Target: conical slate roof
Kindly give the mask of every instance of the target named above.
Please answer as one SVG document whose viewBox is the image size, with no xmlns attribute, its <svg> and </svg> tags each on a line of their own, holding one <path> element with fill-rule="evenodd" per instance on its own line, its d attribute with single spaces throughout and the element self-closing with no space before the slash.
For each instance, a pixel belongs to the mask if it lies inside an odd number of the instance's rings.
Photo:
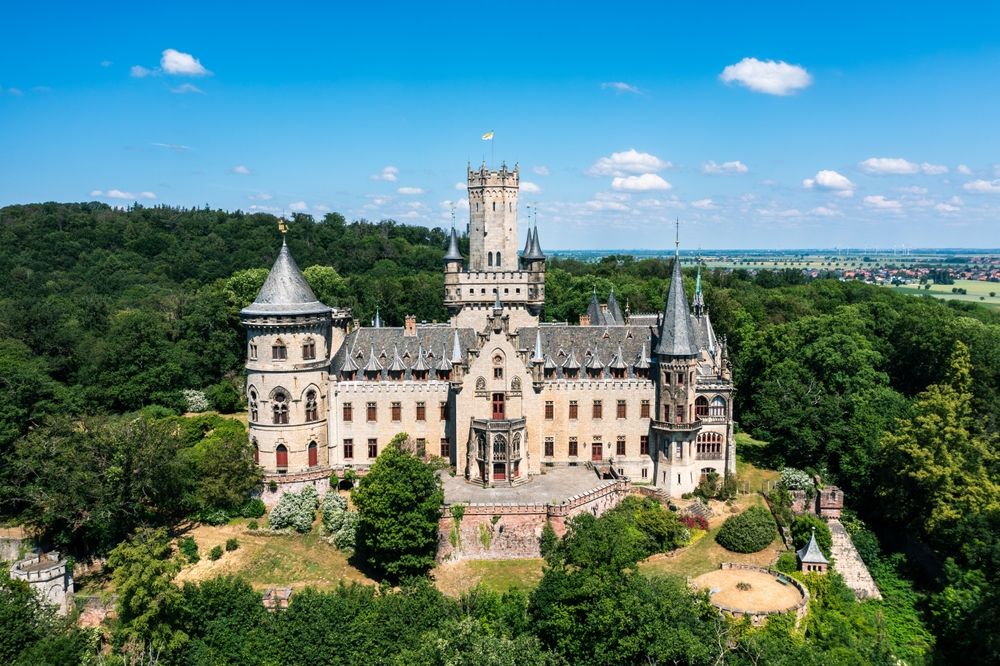
<svg viewBox="0 0 1000 666">
<path fill-rule="evenodd" d="M 541 333 L 539 328 L 536 332 L 536 338 L 533 356 L 532 355 L 531 362 L 534 363 L 541 363 L 545 360 L 544 355 L 542 350 Z"/>
<path fill-rule="evenodd" d="M 442 354 L 441 359 L 437 365 L 436 370 L 443 372 L 449 372 L 454 368 L 451 362 L 448 358 L 444 347 L 442 347 Z"/>
<path fill-rule="evenodd" d="M 529 226 L 526 240 L 525 245 L 522 251 L 522 258 L 530 258 L 529 255 L 533 242 L 533 237 L 532 230 Z"/>
<path fill-rule="evenodd" d="M 450 360 L 452 364 L 462 364 L 462 350 L 457 328 L 454 332 L 452 355 Z"/>
<path fill-rule="evenodd" d="M 693 328 L 691 323 L 684 292 L 679 254 L 675 254 L 673 273 L 667 299 L 656 352 L 659 355 L 679 357 L 690 357 L 698 355 L 698 351 Z"/>
<path fill-rule="evenodd" d="M 240 312 L 245 315 L 296 315 L 323 314 L 331 312 L 332 308 L 320 302 L 316 297 L 296 263 L 283 239 L 282 246 L 265 282 L 253 303 Z"/>
<path fill-rule="evenodd" d="M 588 306 L 587 312 L 591 326 L 597 326 L 606 323 L 605 318 L 602 313 L 595 288 Z"/>
<path fill-rule="evenodd" d="M 545 259 L 545 256 L 542 251 L 539 242 L 537 228 L 533 231 L 529 228 L 528 242 L 527 242 L 523 258 L 532 260 L 539 259 Z"/>
<path fill-rule="evenodd" d="M 449 248 L 443 260 L 446 262 L 453 261 L 462 261 L 463 259 L 459 249 L 457 233 L 454 227 L 452 227 L 450 235 Z"/>
<path fill-rule="evenodd" d="M 406 369 L 406 367 L 400 356 L 398 352 L 398 348 L 394 345 L 393 355 L 393 359 L 390 366 L 388 368 L 390 372 L 404 372 Z"/>
<path fill-rule="evenodd" d="M 815 538 L 815 529 L 813 529 L 810 539 L 806 546 L 796 552 L 801 563 L 818 564 L 828 564 L 828 560 L 823 554 Z"/>
<path fill-rule="evenodd" d="M 577 359 L 575 349 L 571 349 L 569 356 L 567 358 L 561 366 L 565 369 L 579 369 L 580 365 Z"/>
<path fill-rule="evenodd" d="M 613 318 L 615 324 L 624 324 L 625 320 L 615 294 L 613 287 L 609 296 L 607 305 L 609 318 Z"/>
</svg>

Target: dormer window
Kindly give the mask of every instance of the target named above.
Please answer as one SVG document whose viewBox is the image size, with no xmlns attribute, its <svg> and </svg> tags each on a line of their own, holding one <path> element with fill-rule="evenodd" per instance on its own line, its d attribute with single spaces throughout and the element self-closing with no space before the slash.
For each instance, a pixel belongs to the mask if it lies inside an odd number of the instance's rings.
<svg viewBox="0 0 1000 666">
<path fill-rule="evenodd" d="M 272 360 L 277 361 L 283 361 L 287 359 L 287 348 L 285 344 L 281 339 L 277 339 L 272 346 Z"/>
</svg>

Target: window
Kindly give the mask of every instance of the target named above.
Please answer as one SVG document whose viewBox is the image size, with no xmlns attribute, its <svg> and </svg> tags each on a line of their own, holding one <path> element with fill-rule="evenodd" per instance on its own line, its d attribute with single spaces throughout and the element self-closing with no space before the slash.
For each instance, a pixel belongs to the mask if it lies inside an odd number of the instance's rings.
<svg viewBox="0 0 1000 666">
<path fill-rule="evenodd" d="M 274 394 L 273 401 L 273 424 L 288 424 L 289 420 L 288 397 L 283 391 L 278 391 Z"/>
<path fill-rule="evenodd" d="M 425 402 L 419 400 L 416 404 L 416 421 L 426 421 L 426 407 Z"/>
<path fill-rule="evenodd" d="M 276 467 L 280 469 L 288 468 L 288 452 L 287 447 L 283 444 L 278 444 L 275 451 L 276 459 Z"/>
<path fill-rule="evenodd" d="M 343 422 L 351 422 L 353 418 L 353 412 L 352 403 L 348 402 L 343 404 Z"/>
<path fill-rule="evenodd" d="M 578 404 L 576 400 L 571 400 L 569 404 L 569 419 L 578 419 Z"/>
<path fill-rule="evenodd" d="M 493 256 L 492 252 L 488 252 L 488 266 L 493 266 Z"/>
<path fill-rule="evenodd" d="M 372 422 L 377 421 L 377 402 L 367 402 L 367 421 Z"/>
<path fill-rule="evenodd" d="M 256 343 L 249 343 L 248 355 L 251 360 L 257 360 L 257 347 Z"/>
<path fill-rule="evenodd" d="M 684 385 L 685 381 L 685 377 L 684 373 L 677 373 L 677 384 L 680 385 Z"/>
<path fill-rule="evenodd" d="M 272 346 L 272 359 L 276 361 L 282 361 L 287 359 L 287 349 L 284 343 L 279 339 L 274 342 Z"/>
<path fill-rule="evenodd" d="M 354 456 L 353 439 L 345 439 L 343 442 L 343 457 L 348 460 L 353 459 Z"/>
<path fill-rule="evenodd" d="M 554 437 L 546 437 L 544 441 L 544 456 L 548 457 L 552 457 L 554 454 Z"/>
<path fill-rule="evenodd" d="M 553 420 L 554 416 L 554 405 L 553 401 L 546 401 L 545 404 L 545 412 L 544 412 L 546 420 Z"/>
<path fill-rule="evenodd" d="M 401 420 L 401 402 L 391 402 L 391 419 L 393 422 L 397 422 Z"/>
<path fill-rule="evenodd" d="M 617 419 L 625 419 L 627 413 L 626 400 L 617 400 L 616 415 Z"/>
<path fill-rule="evenodd" d="M 570 457 L 578 457 L 578 442 L 576 437 L 570 437 L 569 440 L 568 452 Z"/>
<path fill-rule="evenodd" d="M 648 475 L 648 470 L 645 468 L 644 467 L 641 471 L 641 477 L 645 479 Z"/>
<path fill-rule="evenodd" d="M 713 416 L 726 417 L 726 402 L 721 396 L 717 396 L 710 402 L 710 415 Z"/>
<path fill-rule="evenodd" d="M 699 434 L 696 440 L 696 453 L 699 458 L 707 459 L 722 458 L 723 437 L 721 433 L 708 432 L 704 432 Z"/>
<path fill-rule="evenodd" d="M 649 438 L 646 434 L 640 437 L 640 455 L 649 455 Z"/>
<path fill-rule="evenodd" d="M 494 378 L 497 379 L 502 379 L 503 377 L 503 368 L 501 367 L 495 367 L 494 370 Z"/>
<path fill-rule="evenodd" d="M 318 464 L 318 448 L 316 442 L 313 441 L 308 444 L 308 467 L 316 467 Z"/>
<path fill-rule="evenodd" d="M 501 253 L 498 251 L 496 254 L 496 266 L 500 266 L 501 264 Z"/>
<path fill-rule="evenodd" d="M 676 452 L 675 454 L 677 458 L 681 458 L 683 454 L 683 442 L 676 442 Z"/>
<path fill-rule="evenodd" d="M 592 416 L 594 419 L 598 419 L 602 418 L 602 400 L 593 400 Z"/>
<path fill-rule="evenodd" d="M 313 390 L 309 390 L 306 394 L 305 416 L 307 422 L 311 422 L 319 420 L 319 412 L 316 392 Z"/>
<path fill-rule="evenodd" d="M 626 455 L 626 440 L 624 436 L 618 436 L 616 443 L 616 455 L 621 456 Z"/>
<path fill-rule="evenodd" d="M 439 416 L 440 420 L 445 421 L 447 420 L 449 415 L 448 402 L 446 401 L 441 401 L 439 404 Z"/>
<path fill-rule="evenodd" d="M 707 398 L 703 396 L 697 396 L 695 403 L 695 414 L 698 416 L 704 416 L 708 415 L 709 411 L 709 406 Z"/>
<path fill-rule="evenodd" d="M 316 349 L 315 340 L 309 338 L 304 341 L 302 348 L 302 355 L 304 360 L 310 360 L 315 359 L 316 355 Z"/>
<path fill-rule="evenodd" d="M 497 420 L 503 420 L 505 417 L 505 397 L 503 393 L 492 393 L 492 419 Z"/>
<path fill-rule="evenodd" d="M 640 418 L 650 418 L 650 400 L 642 400 L 640 407 Z"/>
<path fill-rule="evenodd" d="M 426 438 L 417 438 L 415 442 L 416 446 L 416 453 L 417 457 L 422 458 L 426 456 Z"/>
<path fill-rule="evenodd" d="M 255 389 L 251 388 L 249 392 L 249 401 L 250 421 L 257 422 L 259 414 L 258 405 L 258 397 Z"/>
<path fill-rule="evenodd" d="M 450 444 L 448 438 L 441 438 L 440 443 L 440 456 L 449 460 L 450 456 Z"/>
<path fill-rule="evenodd" d="M 368 439 L 368 457 L 371 459 L 377 458 L 378 454 L 378 450 L 377 439 L 371 438 L 373 439 Z"/>
<path fill-rule="evenodd" d="M 683 404 L 678 404 L 675 408 L 675 423 L 684 423 L 685 415 L 685 409 Z"/>
</svg>

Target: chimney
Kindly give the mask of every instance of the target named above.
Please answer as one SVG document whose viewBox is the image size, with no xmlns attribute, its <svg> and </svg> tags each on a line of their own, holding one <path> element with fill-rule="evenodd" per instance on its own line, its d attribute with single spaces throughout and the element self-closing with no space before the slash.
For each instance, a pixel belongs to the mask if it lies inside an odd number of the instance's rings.
<svg viewBox="0 0 1000 666">
<path fill-rule="evenodd" d="M 581 314 L 579 320 L 579 326 L 590 326 L 590 318 L 588 314 Z"/>
<path fill-rule="evenodd" d="M 416 319 L 415 315 L 406 315 L 405 318 L 404 333 L 404 337 L 416 337 Z"/>
</svg>

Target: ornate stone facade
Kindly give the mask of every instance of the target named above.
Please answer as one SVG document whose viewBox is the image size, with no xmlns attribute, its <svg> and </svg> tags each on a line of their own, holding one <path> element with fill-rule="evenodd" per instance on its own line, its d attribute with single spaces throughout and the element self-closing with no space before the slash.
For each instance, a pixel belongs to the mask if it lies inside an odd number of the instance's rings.
<svg viewBox="0 0 1000 666">
<path fill-rule="evenodd" d="M 691 491 L 710 472 L 723 477 L 735 471 L 731 374 L 724 340 L 714 333 L 698 279 L 692 304 L 687 304 L 678 257 L 662 314 L 624 315 L 613 294 L 604 306 L 594 297 L 579 326 L 539 321 L 544 302 L 545 259 L 536 229 L 529 229 L 522 254 L 516 256 L 518 169 L 468 171 L 471 258 L 466 269 L 454 229 L 445 259 L 445 302 L 452 316 L 448 324 L 420 324 L 408 317 L 404 327 L 384 327 L 377 318 L 372 327 L 349 328 L 350 313 L 318 303 L 284 244 L 258 299 L 241 313 L 248 335 L 248 393 L 250 433 L 266 477 L 278 486 L 311 482 L 320 487 L 324 471 L 365 470 L 397 432 L 407 431 L 419 452 L 445 457 L 468 482 L 485 486 L 512 486 L 526 483 L 546 467 L 592 464 L 676 495 Z"/>
</svg>

